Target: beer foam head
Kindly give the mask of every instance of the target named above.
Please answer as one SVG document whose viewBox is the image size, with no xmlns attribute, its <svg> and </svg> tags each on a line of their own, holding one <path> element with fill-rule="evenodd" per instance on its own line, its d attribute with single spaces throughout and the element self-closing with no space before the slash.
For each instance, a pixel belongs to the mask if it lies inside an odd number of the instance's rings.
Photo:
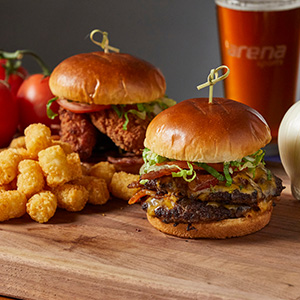
<svg viewBox="0 0 300 300">
<path fill-rule="evenodd" d="M 298 8 L 300 7 L 300 0 L 262 0 L 264 1 L 258 0 L 215 0 L 216 4 L 220 6 L 225 7 L 230 9 L 246 11 L 275 11 L 288 10 Z"/>
</svg>

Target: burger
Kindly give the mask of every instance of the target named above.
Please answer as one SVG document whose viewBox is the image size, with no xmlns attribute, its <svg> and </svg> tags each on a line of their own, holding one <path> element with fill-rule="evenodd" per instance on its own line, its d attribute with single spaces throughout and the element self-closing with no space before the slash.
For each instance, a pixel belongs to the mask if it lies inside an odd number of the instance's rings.
<svg viewBox="0 0 300 300">
<path fill-rule="evenodd" d="M 156 229 L 168 234 L 184 238 L 212 238 L 221 239 L 246 235 L 260 230 L 269 223 L 273 208 L 273 202 L 280 194 L 283 188 L 281 180 L 275 176 L 265 167 L 263 147 L 271 140 L 270 130 L 265 120 L 257 111 L 241 103 L 231 100 L 220 98 L 214 98 L 210 104 L 206 98 L 197 98 L 183 101 L 163 111 L 152 120 L 147 129 L 144 143 L 145 147 L 143 154 L 144 163 L 141 168 L 139 181 L 130 183 L 129 187 L 141 189 L 129 200 L 130 204 L 141 202 L 142 208 L 146 211 L 148 220 Z"/>
<path fill-rule="evenodd" d="M 128 54 L 122 53 L 108 53 L 99 51 L 99 52 L 86 53 L 75 55 L 64 60 L 54 69 L 50 77 L 49 84 L 51 90 L 60 106 L 59 115 L 61 125 L 60 132 L 61 140 L 70 143 L 74 151 L 78 152 L 82 160 L 86 160 L 91 156 L 96 145 L 104 146 L 109 143 L 115 145 L 121 153 L 128 157 L 138 156 L 141 161 L 141 156 L 146 129 L 149 123 L 155 115 L 176 102 L 165 96 L 166 82 L 160 70 L 148 62 Z M 129 164 L 134 163 L 129 158 Z"/>
</svg>

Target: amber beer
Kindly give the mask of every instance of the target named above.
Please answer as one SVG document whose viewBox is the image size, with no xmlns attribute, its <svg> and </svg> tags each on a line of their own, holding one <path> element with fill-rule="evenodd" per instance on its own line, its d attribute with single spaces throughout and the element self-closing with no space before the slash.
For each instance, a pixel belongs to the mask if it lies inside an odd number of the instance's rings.
<svg viewBox="0 0 300 300">
<path fill-rule="evenodd" d="M 296 100 L 298 67 L 300 47 L 300 1 L 288 1 L 250 1 L 251 6 L 246 5 L 248 1 L 221 1 L 216 0 L 222 63 L 230 67 L 230 76 L 224 81 L 225 97 L 242 102 L 258 110 L 265 118 L 269 124 L 275 141 L 277 137 L 279 124 L 285 113 Z M 242 2 L 240 6 L 228 4 Z M 272 2 L 277 3 L 271 8 Z"/>
</svg>

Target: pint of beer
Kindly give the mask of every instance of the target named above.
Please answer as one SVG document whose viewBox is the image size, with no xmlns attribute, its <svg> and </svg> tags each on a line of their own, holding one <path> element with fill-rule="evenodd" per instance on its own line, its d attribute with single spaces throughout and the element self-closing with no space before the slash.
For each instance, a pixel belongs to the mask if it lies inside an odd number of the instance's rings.
<svg viewBox="0 0 300 300">
<path fill-rule="evenodd" d="M 280 122 L 288 108 L 295 102 L 296 98 L 300 45 L 300 0 L 284 0 L 270 1 L 264 0 L 260 1 L 256 0 L 216 0 L 222 63 L 230 67 L 230 76 L 224 81 L 225 97 L 242 102 L 254 108 L 262 114 L 270 126 L 274 140 L 276 141 Z"/>
</svg>

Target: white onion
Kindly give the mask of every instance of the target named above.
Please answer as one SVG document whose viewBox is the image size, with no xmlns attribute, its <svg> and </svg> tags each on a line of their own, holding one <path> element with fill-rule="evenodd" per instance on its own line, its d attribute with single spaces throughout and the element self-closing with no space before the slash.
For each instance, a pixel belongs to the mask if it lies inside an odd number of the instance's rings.
<svg viewBox="0 0 300 300">
<path fill-rule="evenodd" d="M 291 188 L 293 196 L 300 201 L 300 101 L 298 101 L 287 111 L 282 120 L 279 128 L 278 139 L 278 144 L 281 161 L 285 170 L 291 181 Z"/>
</svg>

